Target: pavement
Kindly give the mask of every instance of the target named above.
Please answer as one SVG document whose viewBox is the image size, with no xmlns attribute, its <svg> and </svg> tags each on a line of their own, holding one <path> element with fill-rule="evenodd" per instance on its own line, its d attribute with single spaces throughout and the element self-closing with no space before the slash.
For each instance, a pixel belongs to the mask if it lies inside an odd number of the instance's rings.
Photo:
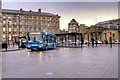
<svg viewBox="0 0 120 80">
<path fill-rule="evenodd" d="M 22 50 L 24 48 L 20 48 L 20 50 L 17 45 L 14 45 L 14 48 L 13 45 L 9 45 L 7 49 L 7 51 L 6 51 L 5 47 L 3 50 L 2 48 L 2 52 L 7 52 L 12 51 Z"/>
<path fill-rule="evenodd" d="M 19 50 L 21 51 L 7 52 L 3 52 L 2 57 L 3 57 L 2 62 L 3 62 L 2 67 L 2 77 L 5 78 L 118 78 L 118 44 L 114 44 L 112 48 L 111 49 L 109 45 L 106 45 L 102 44 L 97 47 L 92 48 L 91 44 L 88 48 L 87 46 L 81 49 L 82 48 L 65 48 L 59 47 L 55 49 L 51 50 L 43 51 L 32 51 L 25 49 Z"/>
</svg>

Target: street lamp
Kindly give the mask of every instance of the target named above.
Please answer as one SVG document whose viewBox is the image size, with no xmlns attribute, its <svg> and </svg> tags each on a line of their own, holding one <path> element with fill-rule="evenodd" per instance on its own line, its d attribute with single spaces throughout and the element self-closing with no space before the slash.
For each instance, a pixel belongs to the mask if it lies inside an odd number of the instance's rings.
<svg viewBox="0 0 120 80">
<path fill-rule="evenodd" d="M 21 17 L 18 13 L 18 25 L 19 29 L 18 38 L 18 45 L 19 49 L 21 44 L 19 43 L 21 43 L 20 40 L 20 17 Z"/>
<path fill-rule="evenodd" d="M 28 20 L 28 14 L 27 17 L 27 34 L 28 32 L 28 22 L 29 18 Z"/>
<path fill-rule="evenodd" d="M 22 16 L 18 15 L 18 22 L 19 32 L 18 36 L 20 36 L 20 17 Z"/>
<path fill-rule="evenodd" d="M 8 23 L 8 46 L 9 44 L 9 21 Z"/>
</svg>

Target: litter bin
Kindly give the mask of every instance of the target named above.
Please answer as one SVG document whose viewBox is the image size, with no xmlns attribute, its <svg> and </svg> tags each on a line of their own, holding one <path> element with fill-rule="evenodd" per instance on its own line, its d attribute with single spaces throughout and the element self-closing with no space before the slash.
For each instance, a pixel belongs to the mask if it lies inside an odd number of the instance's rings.
<svg viewBox="0 0 120 80">
<path fill-rule="evenodd" d="M 8 43 L 2 43 L 2 49 L 4 49 L 5 48 L 7 52 L 7 47 L 8 49 L 7 44 Z"/>
</svg>

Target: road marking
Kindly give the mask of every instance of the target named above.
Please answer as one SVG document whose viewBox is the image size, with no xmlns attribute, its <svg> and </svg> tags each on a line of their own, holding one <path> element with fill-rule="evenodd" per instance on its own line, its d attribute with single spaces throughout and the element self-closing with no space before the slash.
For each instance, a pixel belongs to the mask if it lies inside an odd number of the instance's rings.
<svg viewBox="0 0 120 80">
<path fill-rule="evenodd" d="M 53 75 L 53 73 L 52 72 L 48 72 L 48 73 L 45 74 L 47 75 Z"/>
</svg>

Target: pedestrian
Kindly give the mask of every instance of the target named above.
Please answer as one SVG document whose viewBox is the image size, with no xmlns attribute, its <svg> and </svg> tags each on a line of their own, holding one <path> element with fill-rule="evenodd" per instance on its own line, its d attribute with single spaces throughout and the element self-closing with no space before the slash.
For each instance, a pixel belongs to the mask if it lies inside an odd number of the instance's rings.
<svg viewBox="0 0 120 80">
<path fill-rule="evenodd" d="M 20 50 L 20 41 L 16 42 L 18 43 L 18 47 Z"/>
<path fill-rule="evenodd" d="M 94 49 L 94 40 L 93 36 L 91 40 L 92 42 L 92 46 Z"/>
<path fill-rule="evenodd" d="M 110 46 L 112 49 L 112 37 L 108 38 L 110 39 Z"/>
<path fill-rule="evenodd" d="M 96 40 L 95 43 L 97 47 L 98 41 L 98 40 L 96 36 Z"/>
<path fill-rule="evenodd" d="M 13 48 L 14 46 L 15 41 L 13 40 L 12 39 L 13 44 Z"/>
<path fill-rule="evenodd" d="M 84 43 L 84 38 L 82 36 L 81 41 L 81 49 Z"/>
</svg>

